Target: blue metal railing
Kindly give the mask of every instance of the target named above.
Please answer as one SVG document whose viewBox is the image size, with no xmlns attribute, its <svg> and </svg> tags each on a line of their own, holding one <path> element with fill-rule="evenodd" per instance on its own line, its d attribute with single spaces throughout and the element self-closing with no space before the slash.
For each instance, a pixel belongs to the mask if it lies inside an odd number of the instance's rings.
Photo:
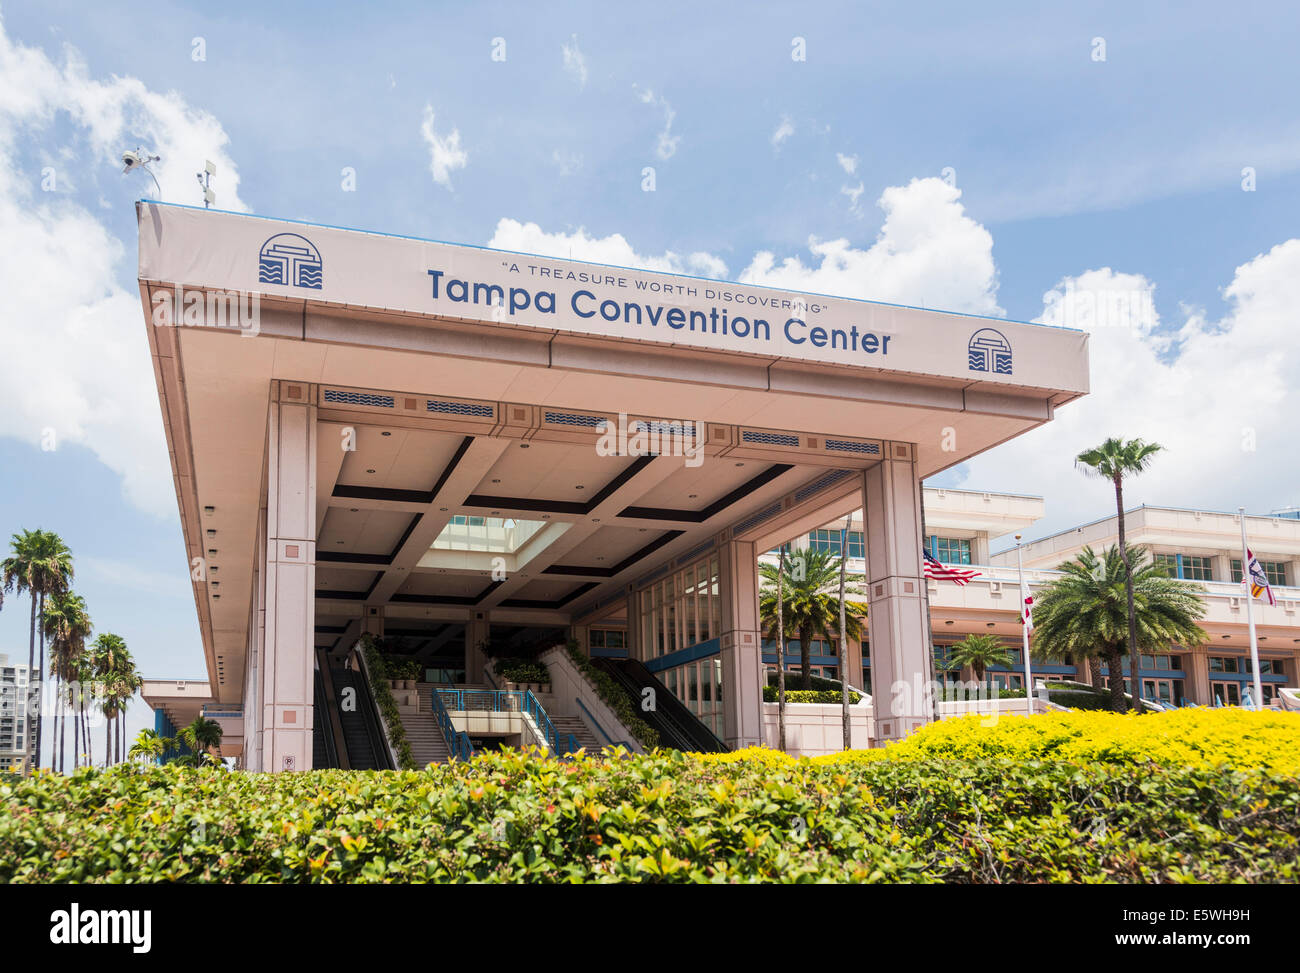
<svg viewBox="0 0 1300 973">
<path fill-rule="evenodd" d="M 604 738 L 609 745 L 622 747 L 632 753 L 633 748 L 629 742 L 625 740 L 615 741 L 602 729 L 599 723 L 583 703 L 580 697 L 575 697 L 575 701 L 582 712 L 587 718 L 588 723 Z"/>
<path fill-rule="evenodd" d="M 441 726 L 451 727 L 450 711 L 502 712 L 527 714 L 544 738 L 548 749 L 558 757 L 578 750 L 577 737 L 570 733 L 562 737 L 556 729 L 541 703 L 531 691 L 440 689 L 435 687 L 431 693 L 434 711 Z M 444 727 L 444 737 L 448 733 Z"/>
<path fill-rule="evenodd" d="M 432 709 L 439 727 L 447 744 L 451 757 L 455 759 L 468 760 L 475 754 L 474 748 L 467 734 L 463 731 L 456 730 L 444 701 L 441 697 L 441 692 L 447 692 L 435 688 L 431 693 Z"/>
</svg>

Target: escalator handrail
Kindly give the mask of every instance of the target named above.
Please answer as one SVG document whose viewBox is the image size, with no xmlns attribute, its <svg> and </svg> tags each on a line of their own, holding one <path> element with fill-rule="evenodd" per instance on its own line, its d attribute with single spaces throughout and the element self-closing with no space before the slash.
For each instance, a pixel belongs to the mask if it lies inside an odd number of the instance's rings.
<svg viewBox="0 0 1300 973">
<path fill-rule="evenodd" d="M 694 752 L 726 752 L 727 748 L 652 672 L 637 660 L 627 659 L 607 659 L 591 660 L 597 667 L 616 678 L 624 688 L 630 691 L 634 702 L 639 699 L 641 689 L 649 685 L 656 690 L 656 707 L 653 713 L 653 722 L 668 744 L 676 749 Z"/>
<path fill-rule="evenodd" d="M 329 707 L 324 683 L 325 675 L 320 668 L 315 669 L 314 688 L 314 695 L 315 711 L 313 715 L 316 722 L 313 728 L 314 732 L 318 729 L 322 736 L 326 752 L 327 768 L 334 769 L 340 766 L 334 741 L 332 724 L 321 726 L 318 721 L 322 719 L 329 720 Z"/>
<path fill-rule="evenodd" d="M 387 743 L 387 736 L 381 723 L 381 717 L 375 702 L 364 660 L 358 652 L 355 667 L 350 671 L 359 677 L 360 696 L 365 698 L 359 701 L 363 710 L 362 714 L 370 741 L 371 749 L 377 768 L 390 770 L 395 769 L 392 756 Z"/>
<path fill-rule="evenodd" d="M 668 713 L 680 727 L 692 745 L 692 749 L 703 752 L 726 752 L 728 748 L 682 701 L 678 699 L 654 673 L 639 660 L 632 658 L 621 660 L 623 667 L 642 679 L 644 685 L 652 680 L 657 689 L 657 699 L 666 698 Z"/>
</svg>

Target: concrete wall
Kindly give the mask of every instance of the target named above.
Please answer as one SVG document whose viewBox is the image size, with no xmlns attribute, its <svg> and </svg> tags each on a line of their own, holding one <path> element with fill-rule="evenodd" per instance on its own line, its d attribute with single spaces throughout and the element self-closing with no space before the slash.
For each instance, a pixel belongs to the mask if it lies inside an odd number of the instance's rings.
<svg viewBox="0 0 1300 973">
<path fill-rule="evenodd" d="M 792 756 L 813 756 L 843 752 L 842 707 L 838 704 L 792 704 L 786 706 L 786 729 L 787 751 Z M 985 713 L 994 718 L 1026 716 L 1026 703 L 1024 699 L 987 700 L 939 702 L 939 717 L 945 719 L 976 713 Z M 850 708 L 852 744 L 855 749 L 863 749 L 879 744 L 870 734 L 873 723 L 873 706 L 865 701 Z M 779 713 L 777 703 L 764 703 L 765 745 L 777 749 Z M 1034 713 L 1043 713 L 1056 708 L 1034 699 Z"/>
</svg>

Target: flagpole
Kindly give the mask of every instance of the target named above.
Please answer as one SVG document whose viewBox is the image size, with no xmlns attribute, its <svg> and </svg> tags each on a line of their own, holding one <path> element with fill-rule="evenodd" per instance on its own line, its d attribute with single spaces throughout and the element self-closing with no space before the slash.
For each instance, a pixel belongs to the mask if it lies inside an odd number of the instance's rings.
<svg viewBox="0 0 1300 973">
<path fill-rule="evenodd" d="M 1016 533 L 1017 551 L 1017 560 L 1021 601 L 1020 612 L 1020 620 L 1022 628 L 1022 640 L 1026 687 L 1027 711 L 1028 717 L 1034 715 L 1034 695 L 1030 655 L 1029 628 L 1026 615 L 1027 606 L 1023 568 L 1021 535 Z"/>
<path fill-rule="evenodd" d="M 1245 506 L 1239 508 L 1242 543 L 1242 568 L 1245 591 L 1249 638 L 1255 695 L 1253 701 L 1257 709 L 1262 709 L 1264 704 L 1260 671 L 1255 622 L 1253 616 L 1253 583 L 1249 551 L 1247 542 Z"/>
</svg>

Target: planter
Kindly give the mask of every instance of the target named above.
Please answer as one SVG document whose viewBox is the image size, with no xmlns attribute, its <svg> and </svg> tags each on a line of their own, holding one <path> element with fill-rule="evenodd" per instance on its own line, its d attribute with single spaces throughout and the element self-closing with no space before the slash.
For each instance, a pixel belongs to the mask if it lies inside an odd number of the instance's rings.
<svg viewBox="0 0 1300 973">
<path fill-rule="evenodd" d="M 530 691 L 536 696 L 550 693 L 551 687 L 551 683 L 518 683 L 507 681 L 503 684 L 507 691 L 512 691 L 521 692 Z"/>
</svg>

